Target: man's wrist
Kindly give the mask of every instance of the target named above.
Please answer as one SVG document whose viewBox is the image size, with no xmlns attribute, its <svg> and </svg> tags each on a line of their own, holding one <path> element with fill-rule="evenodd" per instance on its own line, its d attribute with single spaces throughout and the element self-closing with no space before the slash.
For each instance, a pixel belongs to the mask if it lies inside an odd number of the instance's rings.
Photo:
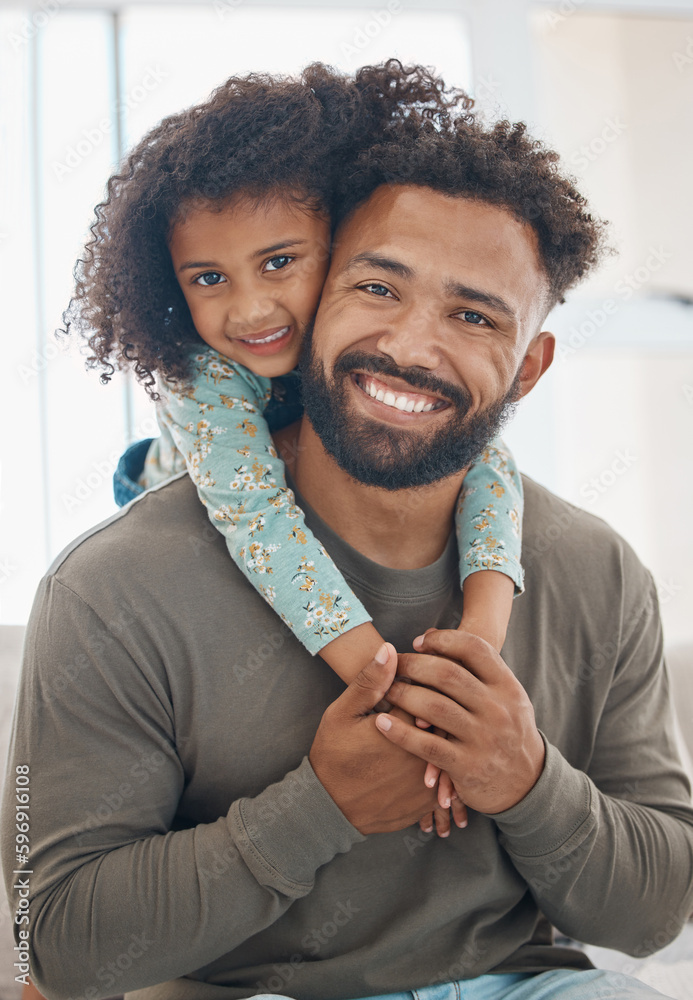
<svg viewBox="0 0 693 1000">
<path fill-rule="evenodd" d="M 279 782 L 269 786 L 256 797 L 240 799 L 232 805 L 227 817 L 231 831 L 246 864 L 260 881 L 269 882 L 284 894 L 300 897 L 310 890 L 317 869 L 365 838 L 352 826 L 318 779 L 306 756 L 300 765 Z"/>
<path fill-rule="evenodd" d="M 501 812 L 487 815 L 498 825 L 500 843 L 512 856 L 525 859 L 544 858 L 565 844 L 592 816 L 592 785 L 587 775 L 570 765 L 557 748 L 552 745 L 540 731 L 545 747 L 545 762 L 541 775 L 526 795 L 513 806 Z"/>
</svg>

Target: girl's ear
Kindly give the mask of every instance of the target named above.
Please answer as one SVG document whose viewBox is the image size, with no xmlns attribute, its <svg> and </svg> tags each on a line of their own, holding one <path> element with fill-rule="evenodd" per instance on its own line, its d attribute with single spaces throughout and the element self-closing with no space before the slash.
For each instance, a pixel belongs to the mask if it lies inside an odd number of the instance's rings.
<svg viewBox="0 0 693 1000">
<path fill-rule="evenodd" d="M 545 371 L 549 368 L 553 360 L 556 342 L 554 334 L 544 330 L 536 336 L 531 342 L 523 360 L 520 371 L 520 397 L 524 396 L 531 391 Z"/>
</svg>

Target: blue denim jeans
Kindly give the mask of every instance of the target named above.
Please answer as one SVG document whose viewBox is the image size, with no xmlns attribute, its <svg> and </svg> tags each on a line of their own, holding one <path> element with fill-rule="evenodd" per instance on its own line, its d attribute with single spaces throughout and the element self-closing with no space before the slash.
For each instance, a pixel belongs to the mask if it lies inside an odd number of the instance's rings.
<svg viewBox="0 0 693 1000">
<path fill-rule="evenodd" d="M 128 447 L 119 460 L 118 464 L 113 476 L 113 482 L 114 500 L 121 508 L 145 490 L 137 481 L 143 470 L 145 459 L 153 438 L 149 438 L 137 442 Z"/>
<path fill-rule="evenodd" d="M 661 1000 L 665 996 L 651 987 L 620 973 L 598 970 L 581 971 L 565 970 L 556 970 L 538 974 L 488 974 L 469 980 L 464 980 L 401 992 L 358 999 L 363 1000 Z M 264 994 L 255 996 L 254 1000 L 292 1000 L 284 995 Z"/>
</svg>

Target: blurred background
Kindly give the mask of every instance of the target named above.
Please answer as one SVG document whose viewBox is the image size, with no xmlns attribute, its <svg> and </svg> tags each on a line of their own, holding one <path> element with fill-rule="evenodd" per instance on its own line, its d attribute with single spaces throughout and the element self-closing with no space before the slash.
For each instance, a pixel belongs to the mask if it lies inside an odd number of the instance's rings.
<svg viewBox="0 0 693 1000">
<path fill-rule="evenodd" d="M 152 407 L 142 390 L 123 376 L 102 387 L 76 348 L 53 337 L 71 293 L 72 270 L 106 181 L 125 150 L 162 117 L 203 99 L 229 75 L 255 70 L 290 73 L 317 59 L 345 70 L 393 57 L 434 66 L 449 83 L 468 89 L 488 117 L 524 119 L 535 134 L 557 147 L 598 214 L 610 220 L 618 254 L 547 320 L 561 342 L 555 364 L 521 408 L 505 436 L 524 471 L 568 500 L 608 520 L 634 547 L 657 580 L 669 647 L 693 642 L 693 471 L 692 454 L 693 401 L 693 0 L 666 2 L 639 0 L 533 0 L 301 0 L 209 0 L 143 3 L 93 0 L 41 0 L 36 4 L 3 3 L 0 9 L 0 247 L 3 294 L 0 474 L 0 625 L 25 623 L 38 579 L 66 543 L 115 511 L 110 480 L 118 457 L 128 442 L 156 433 Z"/>
</svg>

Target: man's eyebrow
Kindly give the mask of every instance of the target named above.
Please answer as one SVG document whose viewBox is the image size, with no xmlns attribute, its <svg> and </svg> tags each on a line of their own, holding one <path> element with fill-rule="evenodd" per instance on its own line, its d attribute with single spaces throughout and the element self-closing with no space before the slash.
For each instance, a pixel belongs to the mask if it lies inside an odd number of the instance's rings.
<svg viewBox="0 0 693 1000">
<path fill-rule="evenodd" d="M 408 279 L 414 277 L 414 269 L 401 262 L 374 252 L 363 252 L 349 259 L 343 269 L 343 273 L 347 273 L 365 265 L 377 269 Z"/>
<path fill-rule="evenodd" d="M 478 289 L 472 288 L 455 281 L 451 280 L 446 282 L 445 289 L 446 294 L 456 298 L 460 298 L 472 301 L 481 305 L 485 305 L 494 310 L 501 313 L 509 319 L 515 322 L 517 321 L 517 317 L 513 309 L 500 297 L 491 293 Z"/>
</svg>

